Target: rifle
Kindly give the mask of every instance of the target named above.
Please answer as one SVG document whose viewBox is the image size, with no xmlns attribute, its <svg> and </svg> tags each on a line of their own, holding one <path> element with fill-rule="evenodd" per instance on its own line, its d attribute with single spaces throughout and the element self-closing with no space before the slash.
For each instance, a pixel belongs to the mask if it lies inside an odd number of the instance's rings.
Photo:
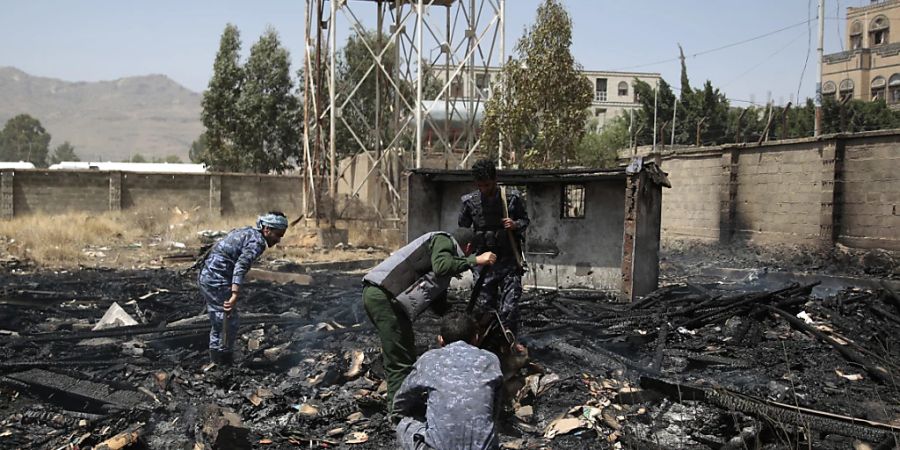
<svg viewBox="0 0 900 450">
<path fill-rule="evenodd" d="M 520 269 L 524 269 L 525 265 L 524 257 L 519 246 L 519 242 L 515 235 L 514 231 L 510 229 L 506 229 L 510 242 L 512 250 L 516 257 L 517 264 Z M 503 210 L 504 219 L 510 219 L 509 215 L 506 191 L 506 186 L 500 186 L 501 201 Z"/>
<path fill-rule="evenodd" d="M 483 287 L 486 278 L 492 267 L 488 265 L 483 267 L 473 287 L 472 291 L 466 310 L 467 315 L 471 315 L 474 309 L 475 303 Z"/>
</svg>

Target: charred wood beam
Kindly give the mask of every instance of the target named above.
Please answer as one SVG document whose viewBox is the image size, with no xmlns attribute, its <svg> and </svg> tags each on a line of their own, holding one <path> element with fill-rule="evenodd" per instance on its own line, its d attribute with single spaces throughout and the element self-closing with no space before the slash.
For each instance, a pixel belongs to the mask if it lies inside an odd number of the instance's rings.
<svg viewBox="0 0 900 450">
<path fill-rule="evenodd" d="M 124 337 L 149 334 L 186 332 L 208 330 L 209 326 L 208 321 L 197 324 L 172 327 L 166 327 L 162 324 L 158 325 L 141 325 L 115 328 L 104 330 L 86 332 L 66 333 L 47 333 L 23 335 L 19 338 L 8 338 L 0 341 L 23 343 L 29 342 L 36 343 L 90 339 L 100 337 Z M 310 323 L 299 321 L 295 318 L 287 318 L 274 315 L 270 317 L 258 317 L 242 320 L 242 325 L 258 325 L 301 326 L 310 325 Z M 348 330 L 362 330 L 367 327 L 348 328 Z"/>
<path fill-rule="evenodd" d="M 143 365 L 143 361 L 131 359 L 122 359 L 120 360 L 78 360 L 64 361 L 44 360 L 8 362 L 4 362 L 0 363 L 0 371 L 19 370 L 33 368 L 62 367 L 62 368 L 75 367 L 106 367 L 117 364 Z"/>
<path fill-rule="evenodd" d="M 871 309 L 876 312 L 888 319 L 900 325 L 900 316 L 894 314 L 884 309 L 874 305 L 870 305 Z"/>
<path fill-rule="evenodd" d="M 590 364 L 596 368 L 606 370 L 623 370 L 626 368 L 624 364 L 614 359 L 609 358 L 604 355 L 582 349 L 561 341 L 556 341 L 549 345 L 550 348 L 570 356 L 577 358 Z"/>
<path fill-rule="evenodd" d="M 889 435 L 900 433 L 900 427 L 878 422 L 765 400 L 723 389 L 715 389 L 670 382 L 652 377 L 641 377 L 640 384 L 642 388 L 655 390 L 679 402 L 689 400 L 706 402 L 727 410 L 745 413 L 778 425 L 789 425 L 808 428 L 828 433 L 860 439 L 869 442 L 880 442 Z"/>
<path fill-rule="evenodd" d="M 781 316 L 786 320 L 794 327 L 821 340 L 830 345 L 843 356 L 848 360 L 857 364 L 864 368 L 874 378 L 880 382 L 887 385 L 892 385 L 893 381 L 891 374 L 884 368 L 872 365 L 867 357 L 837 342 L 834 338 L 811 326 L 789 313 L 776 307 L 766 306 L 767 309 Z"/>
<path fill-rule="evenodd" d="M 691 319 L 680 324 L 676 328 L 681 327 L 692 329 L 707 325 L 736 314 L 741 314 L 745 308 L 750 307 L 764 306 L 767 303 L 785 296 L 806 295 L 820 282 L 815 282 L 805 285 L 801 285 L 794 283 L 782 289 L 755 294 L 745 297 L 741 300 L 730 302 L 719 308 L 693 319 Z"/>
<path fill-rule="evenodd" d="M 687 359 L 693 361 L 711 364 L 725 365 L 737 368 L 747 368 L 753 366 L 749 361 L 719 356 L 676 349 L 663 350 L 663 353 L 666 356 L 682 357 Z"/>
<path fill-rule="evenodd" d="M 880 284 L 885 292 L 886 296 L 886 300 L 894 306 L 898 313 L 900 313 L 900 294 L 895 290 L 885 281 L 881 281 Z"/>
<path fill-rule="evenodd" d="M 665 348 L 668 339 L 669 327 L 668 323 L 665 323 L 660 327 L 659 336 L 657 340 L 657 344 L 655 356 L 652 364 L 652 368 L 658 370 L 662 370 L 662 365 Z"/>
<path fill-rule="evenodd" d="M 27 385 L 30 391 L 63 403 L 61 406 L 66 407 L 68 403 L 74 404 L 100 406 L 107 405 L 118 408 L 129 409 L 137 406 L 144 401 L 143 395 L 136 391 L 117 389 L 105 384 L 99 383 L 41 369 L 33 369 L 8 375 L 4 379 L 13 380 L 17 386 Z"/>
<path fill-rule="evenodd" d="M 646 308 L 663 298 L 667 297 L 674 291 L 680 287 L 684 287 L 679 285 L 674 285 L 661 288 L 654 291 L 636 302 L 632 303 L 628 306 L 628 309 L 633 310 Z"/>
</svg>

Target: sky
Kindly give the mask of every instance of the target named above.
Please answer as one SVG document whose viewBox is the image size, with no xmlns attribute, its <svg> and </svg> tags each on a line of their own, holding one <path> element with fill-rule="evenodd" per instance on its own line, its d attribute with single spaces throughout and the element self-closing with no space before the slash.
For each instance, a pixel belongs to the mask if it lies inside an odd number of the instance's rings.
<svg viewBox="0 0 900 450">
<path fill-rule="evenodd" d="M 816 0 L 562 0 L 573 20 L 573 55 L 586 69 L 658 72 L 674 87 L 681 83 L 677 43 L 683 45 L 691 84 L 698 88 L 707 78 L 738 106 L 750 101 L 762 104 L 769 98 L 780 104 L 797 97 L 806 98 L 814 94 L 816 67 Z M 253 2 L 234 0 L 144 1 L 98 0 L 0 0 L 0 66 L 13 66 L 34 75 L 73 81 L 112 80 L 126 76 L 164 74 L 197 93 L 207 88 L 219 39 L 226 23 L 234 23 L 240 29 L 245 53 L 269 25 L 279 32 L 283 45 L 291 52 L 294 72 L 303 66 L 304 0 L 264 0 Z M 825 54 L 842 51 L 846 7 L 868 4 L 869 0 L 826 0 Z M 508 54 L 526 26 L 532 23 L 539 0 L 506 0 L 506 46 Z M 350 0 L 352 10 L 366 23 L 373 23 L 375 13 L 369 2 Z M 339 43 L 347 37 L 347 20 L 338 21 Z M 720 51 L 708 51 L 735 44 Z"/>
</svg>

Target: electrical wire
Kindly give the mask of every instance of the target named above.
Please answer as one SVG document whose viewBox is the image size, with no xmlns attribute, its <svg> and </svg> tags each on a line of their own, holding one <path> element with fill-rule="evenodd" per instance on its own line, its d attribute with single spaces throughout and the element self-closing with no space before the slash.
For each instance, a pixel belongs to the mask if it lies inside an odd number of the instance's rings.
<svg viewBox="0 0 900 450">
<path fill-rule="evenodd" d="M 800 38 L 804 35 L 800 33 L 783 46 L 779 47 L 776 51 L 772 53 L 767 56 L 762 60 L 737 76 L 733 78 L 727 82 L 721 85 L 722 89 L 741 78 L 762 65 L 769 60 L 789 47 Z"/>
<path fill-rule="evenodd" d="M 759 35 L 739 41 L 714 48 L 691 54 L 687 58 L 693 58 L 715 52 L 730 48 L 757 40 L 800 26 L 807 24 L 813 19 L 809 19 Z M 680 59 L 680 57 L 676 57 L 650 63 L 635 65 L 615 69 L 612 71 L 620 71 L 656 65 L 668 62 L 676 61 Z"/>
</svg>

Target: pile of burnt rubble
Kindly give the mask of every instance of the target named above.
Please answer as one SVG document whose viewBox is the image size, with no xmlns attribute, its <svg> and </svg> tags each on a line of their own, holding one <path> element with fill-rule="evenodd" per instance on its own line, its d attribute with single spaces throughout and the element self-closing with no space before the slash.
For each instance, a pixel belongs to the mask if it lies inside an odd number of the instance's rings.
<svg viewBox="0 0 900 450">
<path fill-rule="evenodd" d="M 378 343 L 361 307 L 358 275 L 319 277 L 309 286 L 253 282 L 243 303 L 237 366 L 226 370 L 209 364 L 206 351 L 208 324 L 193 281 L 169 271 L 118 272 L 93 270 L 70 273 L 0 274 L 0 448 L 96 449 L 139 448 L 166 449 L 253 448 L 393 448 L 393 433 L 386 420 Z M 500 421 L 504 448 L 589 448 L 794 449 L 894 448 L 900 425 L 900 394 L 893 376 L 900 373 L 900 301 L 890 290 L 846 290 L 824 300 L 811 295 L 814 284 L 768 286 L 669 285 L 633 304 L 614 304 L 597 292 L 526 292 L 522 305 L 523 327 L 520 338 L 529 347 L 530 361 L 509 374 L 504 391 L 509 393 Z M 416 322 L 417 342 L 423 350 L 432 346 L 439 319 L 429 314 Z M 136 324 L 92 330 L 114 303 Z"/>
</svg>

